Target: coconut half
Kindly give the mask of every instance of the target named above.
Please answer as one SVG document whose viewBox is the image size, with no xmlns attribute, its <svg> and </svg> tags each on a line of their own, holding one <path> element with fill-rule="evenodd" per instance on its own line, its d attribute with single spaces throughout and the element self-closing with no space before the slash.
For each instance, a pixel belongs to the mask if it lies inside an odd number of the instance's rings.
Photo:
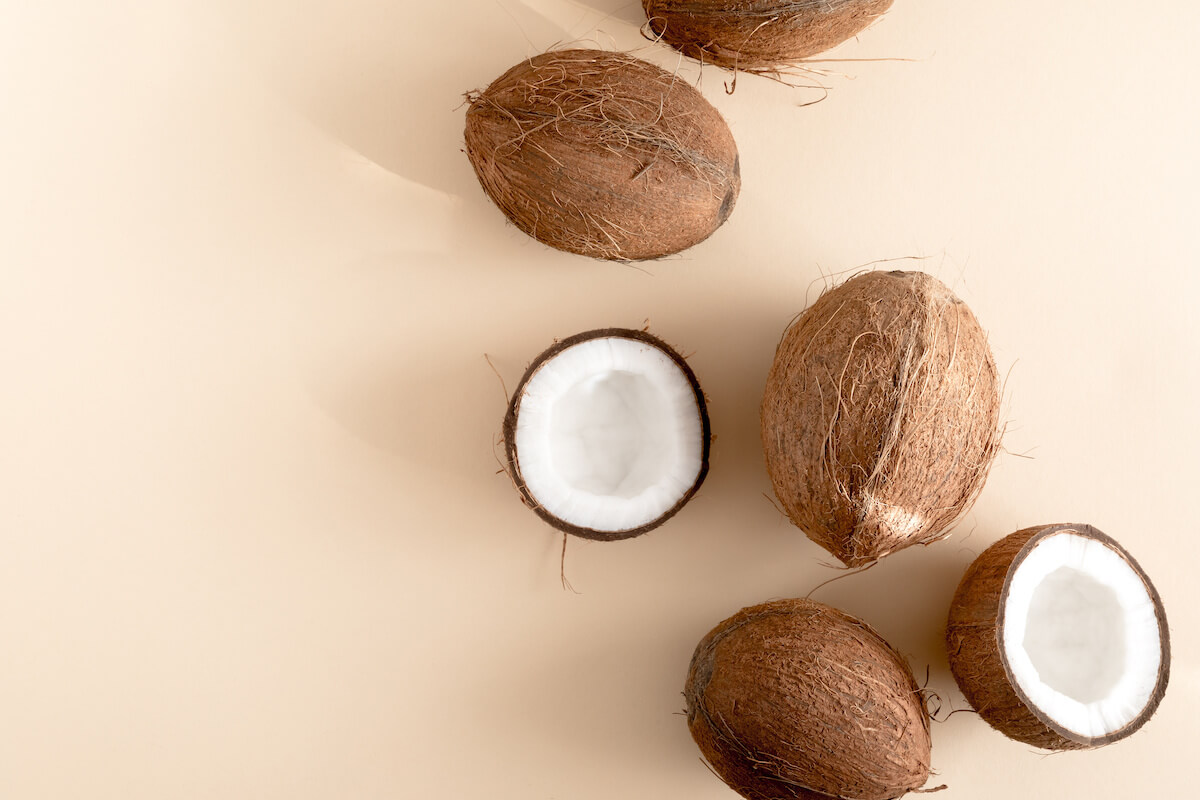
<svg viewBox="0 0 1200 800">
<path fill-rule="evenodd" d="M 1169 675 L 1169 633 L 1160 596 L 1140 566 L 1117 542 L 1089 525 L 1059 524 L 1019 530 L 989 548 L 969 567 L 955 595 L 948 622 L 947 645 L 951 668 L 966 698 L 986 721 L 1013 739 L 1051 750 L 1082 749 L 1115 742 L 1134 733 L 1154 714 L 1165 692 Z"/>
<path fill-rule="evenodd" d="M 602 329 L 574 335 L 553 345 L 532 363 L 512 397 L 504 423 L 504 439 L 509 472 L 525 503 L 549 524 L 565 532 L 590 539 L 613 540 L 634 537 L 655 528 L 677 513 L 698 490 L 708 471 L 710 428 L 705 400 L 696 377 L 682 357 L 663 341 L 645 331 Z"/>
</svg>

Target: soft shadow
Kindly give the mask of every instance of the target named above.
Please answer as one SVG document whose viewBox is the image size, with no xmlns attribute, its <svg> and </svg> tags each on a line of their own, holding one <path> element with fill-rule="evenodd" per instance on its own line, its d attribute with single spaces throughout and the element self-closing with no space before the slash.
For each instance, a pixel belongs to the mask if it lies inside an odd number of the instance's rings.
<svg viewBox="0 0 1200 800">
<path fill-rule="evenodd" d="M 664 527 L 663 535 L 686 537 L 688 544 L 681 562 L 698 583 L 725 584 L 759 576 L 765 593 L 790 594 L 803 583 L 805 564 L 816 570 L 815 559 L 824 553 L 804 537 L 773 504 L 773 492 L 766 469 L 760 434 L 760 407 L 763 390 L 779 338 L 791 317 L 804 306 L 803 294 L 786 291 L 764 293 L 753 287 L 730 288 L 717 304 L 700 289 L 692 290 L 681 280 L 675 288 L 678 301 L 671 313 L 662 313 L 650 320 L 651 330 L 685 353 L 705 392 L 713 433 L 709 475 L 703 487 L 676 519 Z M 651 307 L 669 307 L 667 301 Z"/>
<path fill-rule="evenodd" d="M 843 578 L 813 591 L 812 599 L 834 606 L 863 619 L 909 660 L 919 684 L 923 682 L 927 666 L 941 685 L 948 674 L 948 664 L 944 644 L 945 625 L 952 597 L 960 579 L 976 552 L 960 543 L 966 532 L 960 530 L 945 540 L 925 546 L 918 545 L 888 556 L 864 573 L 858 574 L 828 568 L 825 580 L 844 574 Z"/>
<path fill-rule="evenodd" d="M 638 29 L 646 23 L 646 17 L 640 0 L 571 0 L 579 5 L 591 8 L 601 13 L 604 17 L 599 24 L 600 28 L 607 20 L 616 20 L 627 23 Z"/>
<path fill-rule="evenodd" d="M 279 0 L 268 0 L 249 6 L 227 2 L 222 11 L 232 40 L 249 62 L 258 66 L 290 105 L 320 128 L 381 166 L 418 183 L 452 194 L 464 194 L 474 180 L 469 171 L 453 168 L 462 157 L 463 93 L 486 85 L 513 64 L 568 37 L 567 32 L 521 2 L 511 0 L 454 16 L 454 25 L 414 28 L 414 16 L 406 4 L 382 0 L 348 0 L 334 5 L 317 0 L 284 3 Z"/>
<path fill-rule="evenodd" d="M 546 763 L 578 764 L 582 753 L 594 764 L 620 764 L 622 774 L 662 775 L 666 784 L 689 779 L 707 780 L 703 767 L 696 763 L 699 753 L 688 731 L 682 694 L 691 655 L 702 632 L 682 631 L 670 624 L 665 610 L 656 624 L 647 610 L 627 609 L 629 624 L 615 624 L 615 614 L 591 621 L 589 634 L 555 636 L 555 630 L 540 629 L 507 641 L 506 651 L 489 653 L 488 669 L 478 671 L 478 681 L 462 688 L 480 729 L 503 734 L 505 747 L 515 751 L 542 753 Z M 577 607 L 571 616 L 587 615 L 575 598 L 566 599 Z M 576 634 L 584 631 L 576 622 L 568 622 Z"/>
<path fill-rule="evenodd" d="M 449 470 L 471 474 L 492 474 L 496 462 L 488 445 L 500 431 L 506 403 L 505 391 L 483 357 L 488 345 L 506 347 L 505 327 L 499 313 L 480 319 L 470 315 L 490 306 L 490 296 L 502 286 L 460 271 L 449 256 L 426 253 L 400 253 L 366 258 L 347 266 L 328 281 L 312 288 L 311 295 L 297 310 L 294 325 L 300 373 L 313 401 L 340 427 L 369 446 L 410 460 L 425 470 Z M 454 313 L 459 307 L 472 310 L 469 314 Z"/>
</svg>

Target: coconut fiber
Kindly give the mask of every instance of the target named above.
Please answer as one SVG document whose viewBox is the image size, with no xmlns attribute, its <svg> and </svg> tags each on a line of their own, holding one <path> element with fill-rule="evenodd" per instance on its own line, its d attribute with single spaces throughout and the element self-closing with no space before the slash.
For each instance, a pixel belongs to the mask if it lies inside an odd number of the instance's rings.
<svg viewBox="0 0 1200 800">
<path fill-rule="evenodd" d="M 775 601 L 748 608 L 721 623 L 701 640 L 692 658 L 685 690 L 688 724 L 693 737 L 712 768 L 729 786 L 751 800 L 852 798 L 863 800 L 894 798 L 921 787 L 929 776 L 931 747 L 929 724 L 922 697 L 906 661 L 867 625 L 833 608 L 805 599 Z"/>
<path fill-rule="evenodd" d="M 970 507 L 983 485 L 1001 440 L 998 428 L 1000 400 L 997 371 L 983 330 L 968 307 L 935 278 L 920 272 L 868 272 L 825 293 L 786 330 L 768 377 L 761 408 L 762 436 L 767 466 L 776 494 L 789 517 L 812 539 L 849 566 L 863 566 L 904 547 L 936 541 Z"/>
<path fill-rule="evenodd" d="M 892 5 L 892 0 L 705 0 L 642 0 L 650 31 L 688 56 L 727 68 L 769 74 L 778 73 L 794 63 L 827 50 L 861 32 Z"/>
<path fill-rule="evenodd" d="M 514 66 L 483 91 L 470 92 L 465 132 L 466 150 L 484 191 L 517 227 L 551 247 L 601 259 L 636 260 L 656 258 L 682 251 L 710 236 L 730 215 L 740 190 L 739 158 L 733 136 L 719 113 L 686 81 L 651 64 L 623 54 L 589 50 L 566 50 L 543 54 Z"/>
<path fill-rule="evenodd" d="M 1078 750 L 1108 744 L 1133 734 L 1153 715 L 1165 693 L 1169 675 L 1169 641 L 1165 614 L 1159 595 L 1135 559 L 1114 540 L 1087 524 L 1057 524 L 1032 527 L 1008 535 L 984 551 L 969 567 L 957 589 L 950 611 L 946 634 L 947 656 L 956 681 L 971 705 L 986 722 L 1009 737 L 1040 748 L 1055 750 Z M 1014 679 L 1002 648 L 1004 605 L 1013 573 L 1041 539 L 1064 531 L 1101 541 L 1121 557 L 1143 581 L 1153 601 L 1159 624 L 1162 652 L 1160 673 L 1153 695 L 1141 713 L 1125 727 L 1101 737 L 1085 737 L 1064 728 L 1031 704 Z"/>
</svg>

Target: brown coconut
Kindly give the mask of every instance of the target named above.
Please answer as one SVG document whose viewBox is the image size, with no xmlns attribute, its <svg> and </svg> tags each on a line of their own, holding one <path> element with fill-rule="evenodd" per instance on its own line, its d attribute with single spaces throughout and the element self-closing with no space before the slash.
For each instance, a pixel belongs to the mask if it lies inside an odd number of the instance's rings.
<svg viewBox="0 0 1200 800">
<path fill-rule="evenodd" d="M 970 507 L 983 485 L 999 445 L 1000 382 L 986 336 L 970 309 L 939 281 L 922 272 L 870 272 L 851 279 L 824 294 L 786 330 L 770 370 L 761 408 L 762 437 L 767 465 L 776 495 L 790 519 L 812 539 L 849 566 L 862 566 L 905 547 L 936 541 Z"/>
<path fill-rule="evenodd" d="M 650 31 L 688 56 L 727 68 L 751 72 L 776 73 L 799 61 L 827 50 L 858 34 L 891 7 L 891 0 L 642 0 Z"/>
<path fill-rule="evenodd" d="M 1009 535 L 987 548 L 969 567 L 957 589 L 950 609 L 946 635 L 948 660 L 955 679 L 970 704 L 986 722 L 1010 738 L 1049 750 L 1079 750 L 1109 744 L 1132 735 L 1151 718 L 1164 696 L 1169 678 L 1170 652 L 1169 633 L 1161 597 L 1139 564 L 1118 542 L 1088 524 L 1052 524 L 1027 528 Z M 1158 679 L 1148 702 L 1129 724 L 1102 737 L 1082 736 L 1064 727 L 1033 704 L 1017 683 L 1002 645 L 1006 595 L 1016 569 L 1042 539 L 1065 532 L 1100 541 L 1117 554 L 1140 577 L 1154 605 L 1159 631 L 1161 650 Z"/>
<path fill-rule="evenodd" d="M 729 786 L 750 800 L 775 800 L 779 798 L 881 800 L 898 797 L 923 785 L 929 776 L 931 749 L 929 723 L 921 693 L 905 660 L 867 624 L 829 606 L 805 598 L 770 602 L 743 610 L 717 626 L 701 640 L 691 661 L 685 691 L 688 725 L 707 762 Z"/>
<path fill-rule="evenodd" d="M 651 64 L 624 54 L 589 50 L 566 50 L 543 54 L 513 66 L 485 90 L 469 93 L 465 133 L 466 151 L 484 190 L 514 225 L 540 241 L 561 250 L 601 259 L 638 260 L 657 258 L 681 251 L 709 237 L 730 215 L 740 190 L 740 166 L 734 138 L 720 114 L 686 81 Z"/>
</svg>

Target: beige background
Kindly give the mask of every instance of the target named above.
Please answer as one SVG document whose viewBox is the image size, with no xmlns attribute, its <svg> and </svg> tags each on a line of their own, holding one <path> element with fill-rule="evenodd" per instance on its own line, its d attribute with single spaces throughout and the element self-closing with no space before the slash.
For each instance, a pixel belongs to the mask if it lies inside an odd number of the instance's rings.
<svg viewBox="0 0 1200 800">
<path fill-rule="evenodd" d="M 727 96 L 722 72 L 697 67 L 639 38 L 640 9 L 624 0 L 292 1 L 8 3 L 0 33 L 0 327 L 0 798 L 727 798 L 733 796 L 701 764 L 679 712 L 686 663 L 700 635 L 745 604 L 804 593 L 834 574 L 825 555 L 772 509 L 756 428 L 760 390 L 780 331 L 831 274 L 876 260 L 909 256 L 957 289 L 987 327 L 1008 384 L 1008 455 L 1002 455 L 981 500 L 948 542 L 899 554 L 814 595 L 869 620 L 955 709 L 962 706 L 939 644 L 947 605 L 962 570 L 984 546 L 1022 525 L 1085 520 L 1118 537 L 1140 560 L 1163 594 L 1174 632 L 1173 680 L 1159 715 L 1136 737 L 1099 752 L 1043 757 L 963 713 L 933 727 L 935 778 L 956 798 L 1191 796 L 1200 706 L 1197 591 L 1198 293 L 1200 6 L 1191 2 L 898 0 L 891 14 L 835 56 L 893 61 L 830 64 L 828 99 L 801 109 L 815 94 L 744 76 Z M 462 95 L 533 52 L 573 39 L 628 49 L 697 81 L 730 122 L 741 151 L 745 187 L 729 224 L 684 256 L 636 269 L 552 252 L 510 227 L 483 196 L 461 151 Z M 686 350 L 709 395 L 717 441 L 708 484 L 675 521 L 642 539 L 614 544 L 569 543 L 565 570 L 578 595 L 559 586 L 560 539 L 522 507 L 492 455 L 505 401 L 485 352 L 511 388 L 528 360 L 556 337 L 603 325 L 643 325 Z"/>
</svg>

